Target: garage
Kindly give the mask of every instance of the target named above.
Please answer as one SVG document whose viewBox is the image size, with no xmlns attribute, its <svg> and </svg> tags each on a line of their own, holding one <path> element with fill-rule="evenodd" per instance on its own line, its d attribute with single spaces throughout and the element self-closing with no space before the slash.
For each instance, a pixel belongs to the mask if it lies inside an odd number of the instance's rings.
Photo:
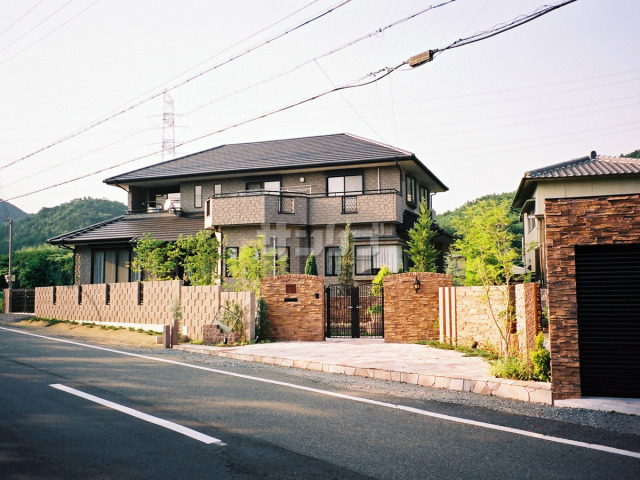
<svg viewBox="0 0 640 480">
<path fill-rule="evenodd" d="M 575 246 L 575 255 L 577 311 L 581 390 L 583 396 L 640 398 L 640 244 L 619 245 Z"/>
</svg>

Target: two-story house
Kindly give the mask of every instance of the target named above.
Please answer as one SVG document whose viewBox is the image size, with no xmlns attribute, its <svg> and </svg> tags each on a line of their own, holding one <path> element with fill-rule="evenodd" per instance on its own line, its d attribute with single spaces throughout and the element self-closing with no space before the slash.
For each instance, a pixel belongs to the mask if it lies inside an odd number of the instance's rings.
<svg viewBox="0 0 640 480">
<path fill-rule="evenodd" d="M 532 272 L 545 288 L 546 286 L 545 207 L 545 199 L 592 197 L 612 195 L 640 193 L 640 159 L 632 158 L 603 156 L 591 151 L 590 155 L 526 172 L 521 181 L 512 202 L 512 207 L 520 211 L 520 217 L 524 225 L 524 233 L 522 242 L 523 264 L 528 272 Z"/>
<path fill-rule="evenodd" d="M 146 233 L 163 240 L 175 240 L 180 233 L 193 234 L 202 229 L 213 229 L 225 249 L 223 257 L 235 256 L 241 246 L 262 234 L 268 246 L 277 248 L 278 255 L 287 256 L 290 273 L 303 273 L 307 256 L 313 251 L 317 259 L 319 273 L 337 282 L 340 260 L 340 249 L 345 225 L 350 222 L 355 239 L 355 279 L 369 282 L 384 263 L 394 272 L 409 270 L 405 251 L 408 231 L 416 220 L 418 203 L 425 198 L 431 207 L 432 194 L 447 191 L 446 187 L 413 153 L 348 134 L 225 145 L 105 179 L 106 183 L 128 191 L 128 214 L 50 239 L 49 243 L 74 248 L 77 283 L 94 283 L 130 281 L 136 279 L 128 267 L 136 240 Z M 448 246 L 448 238 L 440 234 L 435 243 L 444 251 Z"/>
</svg>

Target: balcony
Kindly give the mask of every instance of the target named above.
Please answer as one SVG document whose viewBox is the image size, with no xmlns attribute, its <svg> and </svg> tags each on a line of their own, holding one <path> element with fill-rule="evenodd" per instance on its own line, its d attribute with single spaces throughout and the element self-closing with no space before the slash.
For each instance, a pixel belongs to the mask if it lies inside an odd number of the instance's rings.
<svg viewBox="0 0 640 480">
<path fill-rule="evenodd" d="M 296 192 L 282 192 L 255 190 L 216 195 L 209 198 L 205 204 L 205 228 L 224 226 L 257 225 L 272 223 L 283 223 L 308 226 L 345 223 L 394 222 L 401 223 L 404 209 L 404 199 L 395 188 L 360 192 L 347 192 L 343 195 L 328 196 L 324 193 L 320 194 L 307 194 Z"/>
</svg>

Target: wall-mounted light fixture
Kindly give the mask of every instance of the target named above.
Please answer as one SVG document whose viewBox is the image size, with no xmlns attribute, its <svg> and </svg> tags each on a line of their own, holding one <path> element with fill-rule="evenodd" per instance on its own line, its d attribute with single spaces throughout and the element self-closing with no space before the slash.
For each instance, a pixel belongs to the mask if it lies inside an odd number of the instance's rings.
<svg viewBox="0 0 640 480">
<path fill-rule="evenodd" d="M 417 293 L 418 293 L 420 289 L 421 283 L 417 277 L 415 277 L 413 284 L 414 291 Z"/>
</svg>

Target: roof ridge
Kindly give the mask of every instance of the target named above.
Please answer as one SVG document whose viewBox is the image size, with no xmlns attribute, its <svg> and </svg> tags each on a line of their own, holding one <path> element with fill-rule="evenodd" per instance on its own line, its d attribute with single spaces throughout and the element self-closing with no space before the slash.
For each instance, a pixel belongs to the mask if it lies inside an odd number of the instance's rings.
<svg viewBox="0 0 640 480">
<path fill-rule="evenodd" d="M 593 159 L 589 156 L 582 157 L 573 159 L 567 161 L 561 162 L 536 169 L 525 172 L 524 176 L 526 177 L 558 169 L 564 167 L 581 164 Z"/>
</svg>

